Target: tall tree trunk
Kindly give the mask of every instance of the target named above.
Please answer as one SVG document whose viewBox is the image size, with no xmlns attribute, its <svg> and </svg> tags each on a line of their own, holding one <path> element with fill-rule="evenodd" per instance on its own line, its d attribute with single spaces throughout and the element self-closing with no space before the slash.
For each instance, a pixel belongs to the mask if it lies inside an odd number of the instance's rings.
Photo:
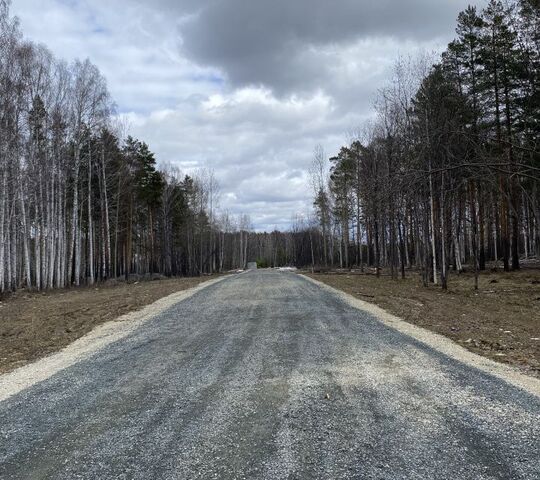
<svg viewBox="0 0 540 480">
<path fill-rule="evenodd" d="M 470 210 L 472 233 L 471 237 L 472 241 L 472 248 L 474 267 L 474 286 L 475 290 L 478 290 L 479 257 L 478 252 L 478 224 L 476 202 L 476 198 L 475 185 L 474 181 L 469 181 L 470 197 Z"/>
<path fill-rule="evenodd" d="M 6 216 L 7 184 L 7 178 L 6 171 L 2 168 L 2 177 L 1 182 L 2 188 L 0 192 L 0 293 L 5 292 L 5 267 L 6 261 L 5 252 L 5 248 L 7 241 L 5 237 L 5 222 Z"/>
<path fill-rule="evenodd" d="M 435 215 L 435 203 L 433 183 L 433 175 L 432 170 L 431 161 L 430 159 L 429 168 L 430 171 L 429 176 L 429 181 L 430 203 L 430 221 L 431 243 L 432 266 L 433 270 L 433 282 L 436 286 L 438 283 L 437 267 L 436 244 Z"/>
<path fill-rule="evenodd" d="M 23 242 L 24 262 L 25 268 L 26 284 L 28 288 L 32 288 L 31 275 L 30 262 L 31 262 L 28 243 L 28 234 L 26 212 L 26 208 L 24 200 L 23 193 L 22 183 L 23 182 L 19 181 L 19 195 L 21 215 L 22 225 L 22 238 Z"/>
<path fill-rule="evenodd" d="M 95 275 L 94 268 L 94 231 L 92 213 L 92 161 L 91 146 L 88 157 L 88 177 L 87 200 L 88 234 L 88 280 L 90 285 L 94 284 Z"/>
<path fill-rule="evenodd" d="M 73 195 L 72 216 L 70 241 L 69 262 L 69 273 L 70 281 L 75 283 L 75 285 L 79 285 L 80 267 L 80 250 L 79 227 L 79 211 L 78 182 L 80 159 L 80 147 L 76 147 L 73 184 Z"/>
</svg>

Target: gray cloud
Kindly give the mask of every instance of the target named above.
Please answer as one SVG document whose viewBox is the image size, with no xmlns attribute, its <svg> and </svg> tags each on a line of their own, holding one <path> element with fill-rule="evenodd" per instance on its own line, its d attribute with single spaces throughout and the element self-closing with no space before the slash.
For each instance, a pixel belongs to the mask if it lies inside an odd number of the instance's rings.
<svg viewBox="0 0 540 480">
<path fill-rule="evenodd" d="M 406 1 L 386 0 L 341 0 L 333 2 L 326 0 L 289 0 L 259 1 L 229 0 L 225 1 L 210 1 L 199 3 L 198 12 L 181 25 L 182 48 L 187 57 L 198 63 L 215 66 L 223 70 L 233 85 L 268 85 L 278 92 L 298 91 L 308 87 L 325 87 L 330 73 L 343 59 L 338 55 L 333 55 L 338 49 L 346 48 L 368 38 L 392 38 L 398 42 L 431 42 L 435 39 L 445 39 L 452 33 L 454 20 L 459 10 L 467 6 L 468 0 L 410 0 Z M 368 58 L 371 52 L 363 52 Z"/>
<path fill-rule="evenodd" d="M 18 0 L 12 4 L 14 12 L 20 15 L 23 29 L 29 38 L 46 44 L 61 58 L 90 57 L 106 76 L 113 96 L 131 124 L 130 133 L 148 142 L 161 162 L 175 164 L 188 174 L 203 166 L 213 167 L 221 185 L 221 207 L 234 214 L 249 213 L 257 229 L 286 228 L 295 213 L 307 213 L 312 204 L 307 172 L 315 145 L 320 144 L 332 155 L 347 138 L 346 132 L 357 127 L 373 114 L 371 105 L 377 90 L 385 81 L 397 56 L 439 48 L 452 38 L 456 15 L 468 4 L 467 0 L 335 0 L 115 0 Z"/>
</svg>

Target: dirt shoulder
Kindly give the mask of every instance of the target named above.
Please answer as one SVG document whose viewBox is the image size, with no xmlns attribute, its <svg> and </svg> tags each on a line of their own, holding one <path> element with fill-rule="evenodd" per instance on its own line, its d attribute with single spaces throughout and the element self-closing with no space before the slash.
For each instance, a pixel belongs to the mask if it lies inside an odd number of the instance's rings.
<svg viewBox="0 0 540 480">
<path fill-rule="evenodd" d="M 165 279 L 126 284 L 125 283 L 97 285 L 92 287 L 36 293 L 21 291 L 14 294 L 0 302 L 0 373 L 4 373 L 59 350 L 83 336 L 97 326 L 139 309 L 173 293 L 191 288 L 207 280 L 212 277 L 184 278 Z"/>
<path fill-rule="evenodd" d="M 375 304 L 410 323 L 449 337 L 469 350 L 497 361 L 520 367 L 523 372 L 540 378 L 540 269 L 529 269 L 518 272 L 504 273 L 487 273 L 481 274 L 478 293 L 473 290 L 473 279 L 469 274 L 454 275 L 449 282 L 449 290 L 445 292 L 434 286 L 427 288 L 422 286 L 417 274 L 411 272 L 405 280 L 394 280 L 384 275 L 378 278 L 374 275 L 357 273 L 306 274 L 313 278 L 365 301 Z"/>
</svg>

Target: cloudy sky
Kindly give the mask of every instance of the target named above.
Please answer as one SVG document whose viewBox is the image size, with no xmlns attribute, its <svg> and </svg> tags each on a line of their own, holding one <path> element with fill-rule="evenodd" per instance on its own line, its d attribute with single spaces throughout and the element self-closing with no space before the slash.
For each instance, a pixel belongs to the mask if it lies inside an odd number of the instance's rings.
<svg viewBox="0 0 540 480">
<path fill-rule="evenodd" d="M 348 134 L 373 114 L 371 105 L 378 88 L 384 84 L 397 57 L 441 49 L 452 37 L 458 12 L 467 6 L 470 0 L 63 0 L 13 0 L 12 12 L 19 17 L 26 37 L 45 44 L 57 55 L 67 60 L 89 57 L 105 75 L 119 111 L 129 119 L 130 133 L 148 143 L 161 162 L 176 164 L 186 173 L 203 166 L 213 168 L 221 186 L 221 208 L 236 213 L 249 213 L 256 229 L 287 228 L 293 214 L 306 212 L 312 207 L 307 172 L 316 145 L 320 144 L 331 155 L 348 139 Z"/>
</svg>

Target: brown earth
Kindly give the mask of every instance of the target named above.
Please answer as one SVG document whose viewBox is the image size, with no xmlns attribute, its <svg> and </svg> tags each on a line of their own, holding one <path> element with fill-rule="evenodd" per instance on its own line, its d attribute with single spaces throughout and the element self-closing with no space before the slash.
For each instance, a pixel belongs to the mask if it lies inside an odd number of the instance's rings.
<svg viewBox="0 0 540 480">
<path fill-rule="evenodd" d="M 446 293 L 436 286 L 423 287 L 418 273 L 408 273 L 406 279 L 393 280 L 386 274 L 378 278 L 374 275 L 355 272 L 339 272 L 309 275 L 313 278 L 365 301 L 373 303 L 408 322 L 451 338 L 469 350 L 497 361 L 516 366 L 529 375 L 540 377 L 540 268 L 530 268 L 515 272 L 486 272 L 481 274 L 477 293 L 473 288 L 474 282 L 472 274 L 452 275 L 449 281 L 449 288 Z"/>
<path fill-rule="evenodd" d="M 175 292 L 191 288 L 210 278 L 208 276 L 198 278 L 184 278 L 164 279 L 131 283 L 110 283 L 81 288 L 40 293 L 24 291 L 19 291 L 0 302 L 0 373 L 6 372 L 61 349 L 90 331 L 96 326 L 143 307 Z"/>
<path fill-rule="evenodd" d="M 540 277 L 540 269 L 532 268 L 518 272 L 504 273 L 485 272 L 480 277 L 480 287 L 477 293 L 473 289 L 473 279 L 471 274 L 452 275 L 447 293 L 434 286 L 427 288 L 422 286 L 418 274 L 409 271 L 405 280 L 391 280 L 388 275 L 377 276 L 355 272 L 338 272 L 311 275 L 316 279 L 379 306 L 409 322 L 447 336 L 472 351 L 498 361 L 517 366 L 526 373 L 540 377 Z M 196 286 L 209 277 L 166 279 L 127 284 L 123 283 L 99 285 L 92 287 L 37 293 L 20 291 L 0 302 L 0 374 L 59 350 L 87 333 L 98 325 L 143 307 L 169 294 Z"/>
</svg>

